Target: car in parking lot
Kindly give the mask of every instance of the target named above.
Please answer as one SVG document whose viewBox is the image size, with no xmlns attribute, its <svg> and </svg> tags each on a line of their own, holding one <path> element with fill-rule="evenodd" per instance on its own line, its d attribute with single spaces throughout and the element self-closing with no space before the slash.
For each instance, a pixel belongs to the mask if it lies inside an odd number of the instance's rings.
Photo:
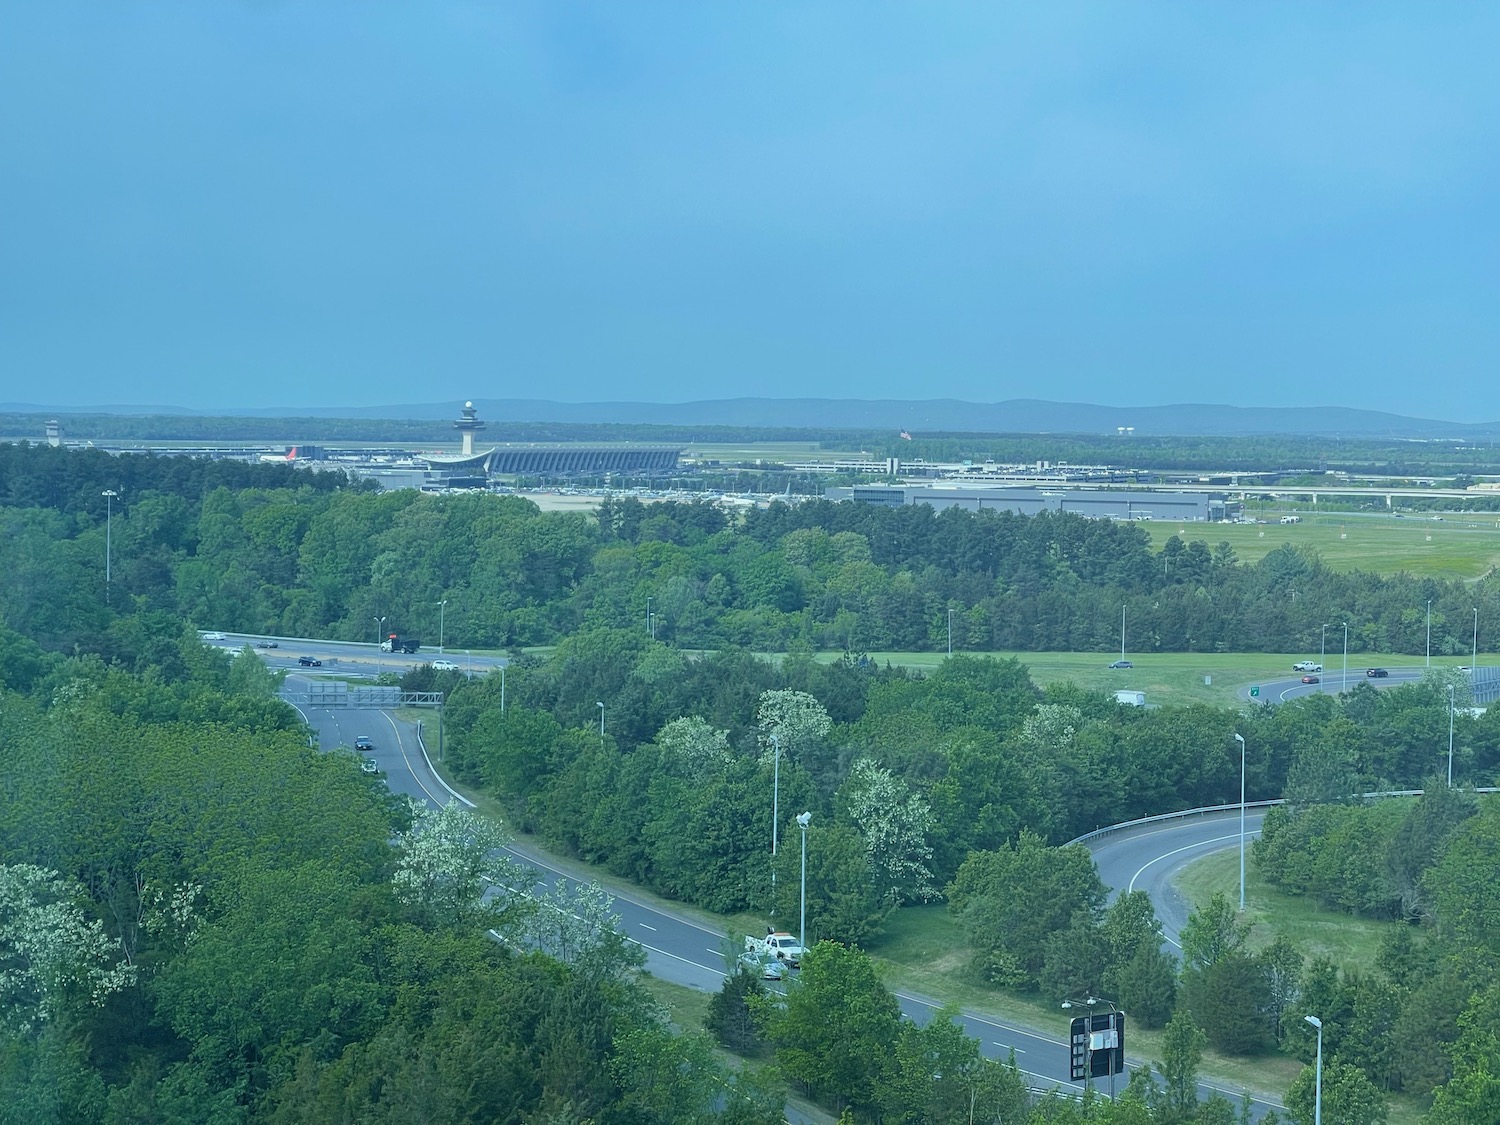
<svg viewBox="0 0 1500 1125">
<path fill-rule="evenodd" d="M 431 661 L 431 666 L 434 670 L 443 671 L 455 671 L 459 670 L 459 665 L 451 660 L 441 659 Z"/>
<path fill-rule="evenodd" d="M 1316 684 L 1320 683 L 1320 677 L 1316 675 L 1304 675 L 1301 679 L 1302 684 Z"/>
<path fill-rule="evenodd" d="M 1113 662 L 1107 666 L 1111 669 L 1129 669 L 1133 668 L 1133 661 L 1122 659 Z"/>
<path fill-rule="evenodd" d="M 1390 675 L 1387 669 L 1377 667 L 1368 669 L 1365 673 L 1368 678 L 1385 678 Z"/>
<path fill-rule="evenodd" d="M 299 665 L 305 667 L 322 667 L 322 660 L 313 657 L 304 655 L 298 658 Z"/>
<path fill-rule="evenodd" d="M 372 738 L 366 735 L 360 735 L 354 741 L 355 749 L 359 751 L 372 751 L 376 748 Z"/>
</svg>

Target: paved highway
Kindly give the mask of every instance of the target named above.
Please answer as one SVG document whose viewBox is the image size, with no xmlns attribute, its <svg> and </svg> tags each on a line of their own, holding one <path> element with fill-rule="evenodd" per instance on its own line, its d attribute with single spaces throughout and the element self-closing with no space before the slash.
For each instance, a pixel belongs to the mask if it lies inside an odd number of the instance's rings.
<svg viewBox="0 0 1500 1125">
<path fill-rule="evenodd" d="M 1119 833 L 1099 840 L 1092 847 L 1106 883 L 1116 890 L 1142 887 L 1151 893 L 1170 940 L 1175 942 L 1187 913 L 1169 884 L 1173 874 L 1189 861 L 1234 843 L 1239 825 L 1220 816 Z M 725 975 L 724 947 L 729 944 L 721 928 L 681 907 L 656 905 L 645 896 L 612 891 L 622 931 L 644 948 L 647 968 L 662 979 L 706 991 L 717 991 Z M 414 724 L 396 718 L 390 711 L 362 708 L 314 708 L 298 707 L 324 749 L 353 745 L 355 737 L 368 736 L 374 741 L 373 756 L 391 789 L 435 808 L 455 798 L 428 763 Z M 1080 1089 L 1068 1079 L 1068 1052 L 1063 1038 L 1067 1018 L 1060 1011 L 1055 1035 L 1020 1027 L 967 1011 L 959 1020 L 987 1056 L 1004 1059 L 1014 1050 L 1017 1064 L 1036 1089 Z M 538 873 L 539 887 L 575 877 L 566 864 L 518 843 L 508 850 Z M 903 1013 L 922 1023 L 931 1018 L 939 1006 L 935 1000 L 910 993 L 896 993 Z M 305 696 L 309 677 L 299 671 L 287 677 L 285 693 Z M 1257 1116 L 1276 1103 L 1257 1104 Z M 1146 1060 L 1131 1056 L 1130 1066 L 1139 1066 Z M 1259 813 L 1247 822 L 1258 831 Z M 1225 1090 L 1235 1100 L 1239 1090 Z M 1108 1079 L 1098 1085 L 1108 1091 Z"/>
<path fill-rule="evenodd" d="M 273 669 L 290 671 L 300 669 L 299 658 L 304 656 L 320 660 L 322 674 L 374 677 L 382 673 L 401 674 L 415 667 L 437 660 L 449 660 L 471 674 L 483 674 L 508 663 L 508 657 L 474 654 L 450 648 L 440 653 L 436 646 L 424 646 L 417 654 L 385 653 L 373 642 L 347 642 L 227 633 L 205 635 L 205 642 L 232 652 L 238 652 L 248 645 Z M 261 647 L 274 641 L 276 648 Z"/>
<path fill-rule="evenodd" d="M 1283 702 L 1290 699 L 1321 692 L 1338 693 L 1346 688 L 1341 659 L 1334 664 L 1325 664 L 1325 672 L 1319 674 L 1320 684 L 1305 684 L 1301 682 L 1302 673 L 1294 673 L 1283 679 L 1266 680 L 1257 685 L 1260 690 L 1259 700 L 1265 702 Z M 1350 690 L 1362 681 L 1378 688 L 1384 688 L 1419 682 L 1427 670 L 1423 667 L 1389 667 L 1387 677 L 1366 677 L 1367 665 L 1362 664 L 1357 667 L 1350 664 L 1346 685 Z M 1250 700 L 1250 685 L 1238 689 L 1239 698 Z"/>
</svg>

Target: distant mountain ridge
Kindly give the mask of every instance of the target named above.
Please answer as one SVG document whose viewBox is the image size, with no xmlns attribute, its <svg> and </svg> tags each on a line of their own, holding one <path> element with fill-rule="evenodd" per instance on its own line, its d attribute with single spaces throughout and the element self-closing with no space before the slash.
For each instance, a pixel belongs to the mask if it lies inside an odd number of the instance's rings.
<svg viewBox="0 0 1500 1125">
<path fill-rule="evenodd" d="M 1244 407 L 1204 404 L 1129 407 L 1026 399 L 984 404 L 951 399 L 905 400 L 743 398 L 672 403 L 623 402 L 565 403 L 545 400 L 475 398 L 480 418 L 492 422 L 604 423 L 870 430 L 982 433 L 1115 433 L 1124 426 L 1143 436 L 1213 436 L 1292 435 L 1493 441 L 1500 433 L 1500 422 L 1466 423 L 1408 417 L 1383 411 L 1345 407 Z M 461 402 L 356 407 L 294 407 L 195 411 L 169 406 L 65 408 L 22 404 L 0 404 L 0 412 L 31 414 L 142 414 L 303 418 L 434 419 L 456 418 Z"/>
</svg>

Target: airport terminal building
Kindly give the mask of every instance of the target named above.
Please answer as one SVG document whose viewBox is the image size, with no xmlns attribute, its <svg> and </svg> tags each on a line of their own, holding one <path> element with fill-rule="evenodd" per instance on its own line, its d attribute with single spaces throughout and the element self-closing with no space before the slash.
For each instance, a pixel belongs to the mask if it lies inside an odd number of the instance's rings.
<svg viewBox="0 0 1500 1125">
<path fill-rule="evenodd" d="M 827 488 L 823 495 L 830 500 L 849 500 L 889 506 L 928 504 L 938 509 L 957 507 L 970 511 L 993 510 L 1032 515 L 1045 511 L 1064 511 L 1095 518 L 1192 522 L 1220 521 L 1227 518 L 1225 500 L 1202 493 L 1051 487 L 997 487 L 944 485 L 946 484 L 859 485 Z"/>
</svg>

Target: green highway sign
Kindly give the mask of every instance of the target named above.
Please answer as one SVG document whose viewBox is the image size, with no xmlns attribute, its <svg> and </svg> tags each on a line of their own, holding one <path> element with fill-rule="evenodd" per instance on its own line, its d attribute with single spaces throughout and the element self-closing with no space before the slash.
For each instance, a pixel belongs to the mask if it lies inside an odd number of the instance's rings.
<svg viewBox="0 0 1500 1125">
<path fill-rule="evenodd" d="M 1260 688 L 1257 684 L 1256 686 L 1252 686 L 1249 693 L 1252 698 L 1259 697 L 1260 693 Z"/>
</svg>

